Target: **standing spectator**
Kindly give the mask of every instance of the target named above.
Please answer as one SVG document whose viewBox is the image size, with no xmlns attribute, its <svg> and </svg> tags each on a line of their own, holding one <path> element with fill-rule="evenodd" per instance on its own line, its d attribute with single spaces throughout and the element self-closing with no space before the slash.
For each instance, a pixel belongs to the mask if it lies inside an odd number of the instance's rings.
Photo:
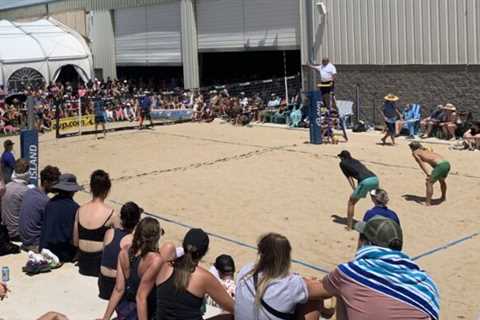
<svg viewBox="0 0 480 320">
<path fill-rule="evenodd" d="M 366 222 L 358 223 L 354 228 L 360 233 L 359 248 L 353 261 L 339 265 L 336 269 L 325 277 L 322 282 L 325 299 L 333 296 L 337 298 L 337 319 L 380 319 L 384 320 L 407 319 L 438 320 L 440 310 L 438 289 L 431 277 L 411 260 L 407 255 L 401 252 L 403 244 L 402 228 L 394 221 L 381 216 L 377 216 Z"/>
<path fill-rule="evenodd" d="M 40 172 L 40 187 L 30 189 L 25 192 L 20 210 L 19 227 L 20 236 L 22 243 L 22 249 L 29 251 L 39 252 L 39 248 L 41 232 L 44 216 L 45 208 L 49 200 L 47 195 L 51 190 L 52 186 L 56 184 L 60 175 L 60 171 L 57 167 L 47 166 Z"/>
<path fill-rule="evenodd" d="M 20 209 L 24 195 L 27 191 L 30 177 L 29 172 L 29 162 L 23 159 L 17 159 L 14 172 L 12 176 L 12 181 L 6 185 L 6 190 L 1 202 L 2 214 L 2 222 L 7 227 L 9 235 L 12 241 L 20 241 L 19 230 L 19 221 Z"/>
<path fill-rule="evenodd" d="M 121 228 L 113 228 L 108 230 L 105 235 L 104 242 L 104 246 L 101 263 L 101 271 L 98 282 L 99 292 L 99 297 L 102 299 L 109 300 L 115 285 L 115 281 L 117 273 L 117 264 L 120 251 L 130 245 L 132 241 L 132 233 L 139 221 L 143 210 L 135 202 L 127 202 L 122 207 L 120 212 Z"/>
<path fill-rule="evenodd" d="M 10 182 L 15 166 L 15 158 L 13 152 L 13 147 L 14 143 L 9 139 L 4 142 L 4 152 L 2 153 L 1 160 L 1 166 L 3 174 L 4 183 L 6 184 Z"/>
<path fill-rule="evenodd" d="M 392 145 L 395 145 L 395 137 L 397 133 L 396 130 L 396 124 L 398 120 L 401 120 L 402 116 L 396 104 L 399 99 L 400 98 L 392 94 L 390 94 L 384 97 L 385 102 L 383 106 L 382 113 L 386 126 L 385 132 L 385 136 L 381 139 L 381 143 L 385 145 L 387 137 L 391 137 Z"/>
<path fill-rule="evenodd" d="M 111 182 L 108 173 L 102 170 L 96 170 L 91 174 L 90 181 L 90 189 L 93 199 L 80 207 L 76 215 L 74 231 L 73 237 L 74 243 L 79 249 L 78 265 L 80 274 L 88 276 L 99 277 L 104 238 L 105 234 L 110 227 L 114 226 L 117 218 L 113 209 L 105 204 L 105 200 L 110 192 L 111 186 Z"/>
<path fill-rule="evenodd" d="M 73 174 L 65 173 L 60 176 L 58 183 L 52 187 L 53 192 L 57 193 L 47 204 L 45 209 L 40 241 L 40 249 L 48 249 L 58 257 L 63 262 L 71 262 L 76 254 L 76 248 L 73 244 L 73 233 L 75 218 L 79 205 L 73 199 L 74 194 L 83 188 L 77 184 L 77 179 Z"/>
<path fill-rule="evenodd" d="M 277 320 L 286 319 L 319 319 L 320 315 L 329 318 L 333 315 L 333 310 L 326 309 L 322 300 L 319 282 L 305 279 L 299 275 L 290 272 L 291 260 L 291 247 L 288 239 L 281 235 L 272 232 L 261 237 L 257 246 L 259 258 L 255 264 L 248 264 L 239 272 L 235 297 L 235 319 Z"/>
</svg>

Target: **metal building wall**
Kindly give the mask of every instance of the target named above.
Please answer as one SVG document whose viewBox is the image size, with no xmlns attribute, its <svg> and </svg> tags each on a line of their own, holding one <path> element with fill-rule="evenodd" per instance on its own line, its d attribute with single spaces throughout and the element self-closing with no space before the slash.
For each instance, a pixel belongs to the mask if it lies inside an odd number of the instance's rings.
<svg viewBox="0 0 480 320">
<path fill-rule="evenodd" d="M 480 64 L 480 1 L 476 0 L 323 0 L 327 9 L 327 15 L 322 17 L 313 0 L 312 3 L 315 56 L 318 63 L 322 56 L 328 56 L 335 64 L 358 64 L 399 65 L 424 64 L 428 65 L 443 64 Z"/>
<path fill-rule="evenodd" d="M 88 27 L 89 37 L 91 40 L 91 47 L 93 55 L 94 65 L 94 69 L 102 69 L 104 79 L 110 76 L 113 80 L 117 77 L 116 70 L 115 40 L 114 39 L 114 29 L 113 16 L 111 11 L 92 11 L 89 16 L 89 23 Z"/>
</svg>

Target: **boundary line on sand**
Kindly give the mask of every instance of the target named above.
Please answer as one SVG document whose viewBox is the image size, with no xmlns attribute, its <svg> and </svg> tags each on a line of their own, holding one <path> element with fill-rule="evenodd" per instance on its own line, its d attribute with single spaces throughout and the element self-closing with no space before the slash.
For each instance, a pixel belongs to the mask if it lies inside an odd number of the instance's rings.
<svg viewBox="0 0 480 320">
<path fill-rule="evenodd" d="M 439 246 L 423 253 L 412 258 L 413 261 L 432 255 L 437 252 L 444 250 L 446 250 L 451 247 L 455 246 L 462 243 L 466 241 L 474 238 L 480 235 L 480 232 L 476 232 L 472 234 L 456 240 L 446 243 L 445 245 Z"/>
<path fill-rule="evenodd" d="M 212 237 L 228 242 L 256 251 L 257 250 L 256 246 L 231 238 L 218 234 L 206 231 L 207 234 Z M 162 215 L 151 213 L 145 211 L 143 214 L 163 221 L 169 223 L 177 225 L 187 229 L 195 228 L 193 226 L 168 218 L 162 216 Z M 317 271 L 327 274 L 329 271 L 323 268 L 301 260 L 291 258 L 292 263 Z M 111 199 L 107 199 L 107 201 L 121 206 L 123 203 Z"/>
</svg>

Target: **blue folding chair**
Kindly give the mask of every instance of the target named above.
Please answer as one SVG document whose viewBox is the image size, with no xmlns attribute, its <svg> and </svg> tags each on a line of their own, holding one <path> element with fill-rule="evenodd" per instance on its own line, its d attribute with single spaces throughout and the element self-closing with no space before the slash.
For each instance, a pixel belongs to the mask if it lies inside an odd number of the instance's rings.
<svg viewBox="0 0 480 320">
<path fill-rule="evenodd" d="M 411 104 L 408 109 L 404 112 L 404 118 L 405 122 L 404 127 L 408 129 L 410 137 L 414 137 L 418 135 L 419 127 L 420 129 L 421 112 L 421 108 L 420 104 Z"/>
</svg>

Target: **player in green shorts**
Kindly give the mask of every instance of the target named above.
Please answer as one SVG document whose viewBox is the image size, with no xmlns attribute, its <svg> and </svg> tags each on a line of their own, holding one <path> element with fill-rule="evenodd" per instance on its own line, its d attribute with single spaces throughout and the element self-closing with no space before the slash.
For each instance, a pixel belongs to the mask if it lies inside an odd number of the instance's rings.
<svg viewBox="0 0 480 320">
<path fill-rule="evenodd" d="M 347 230 L 352 230 L 353 226 L 354 210 L 356 204 L 361 198 L 365 198 L 370 191 L 379 188 L 379 180 L 375 174 L 359 161 L 353 158 L 347 150 L 344 150 L 337 156 L 341 159 L 340 164 L 340 168 L 347 179 L 353 191 L 348 201 L 347 212 Z M 354 184 L 356 179 L 357 185 Z"/>
<path fill-rule="evenodd" d="M 447 188 L 446 179 L 451 168 L 450 163 L 440 155 L 427 149 L 417 142 L 413 142 L 408 145 L 412 151 L 412 155 L 419 165 L 422 170 L 427 176 L 426 183 L 426 205 L 430 207 L 433 194 L 433 186 L 438 180 L 440 184 L 442 194 L 440 200 L 442 202 L 446 200 L 446 196 Z M 426 164 L 430 165 L 433 169 L 431 173 L 426 165 Z"/>
</svg>

